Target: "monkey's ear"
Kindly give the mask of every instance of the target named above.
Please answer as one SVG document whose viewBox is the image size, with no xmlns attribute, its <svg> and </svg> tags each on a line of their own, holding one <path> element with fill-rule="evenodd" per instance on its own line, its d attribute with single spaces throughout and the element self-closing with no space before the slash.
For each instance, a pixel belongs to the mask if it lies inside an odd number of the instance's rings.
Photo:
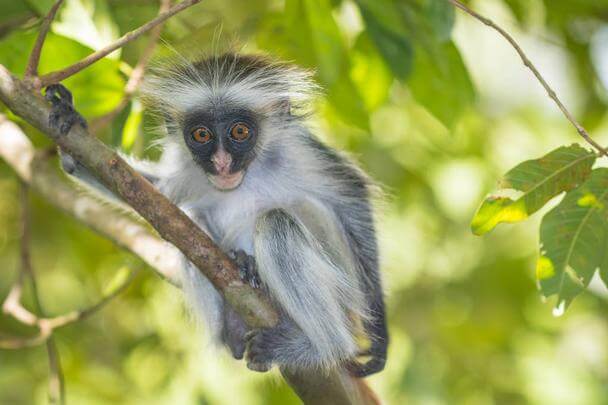
<svg viewBox="0 0 608 405">
<path fill-rule="evenodd" d="M 290 99 L 285 98 L 278 101 L 272 106 L 272 110 L 277 113 L 281 115 L 285 115 L 287 116 L 291 115 L 291 104 L 289 100 Z"/>
</svg>

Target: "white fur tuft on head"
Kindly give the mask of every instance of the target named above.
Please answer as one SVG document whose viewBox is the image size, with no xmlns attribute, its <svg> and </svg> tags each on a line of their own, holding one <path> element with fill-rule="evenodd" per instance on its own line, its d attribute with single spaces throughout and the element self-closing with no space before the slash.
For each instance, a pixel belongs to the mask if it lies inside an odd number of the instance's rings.
<svg viewBox="0 0 608 405">
<path fill-rule="evenodd" d="M 208 108 L 217 105 L 232 104 L 270 115 L 276 110 L 288 105 L 295 116 L 305 113 L 313 96 L 318 92 L 319 88 L 312 78 L 312 72 L 297 67 L 291 64 L 274 60 L 266 56 L 226 53 L 190 62 L 182 60 L 167 66 L 157 66 L 151 69 L 143 86 L 142 94 L 149 108 L 179 118 L 181 114 L 196 108 Z"/>
</svg>

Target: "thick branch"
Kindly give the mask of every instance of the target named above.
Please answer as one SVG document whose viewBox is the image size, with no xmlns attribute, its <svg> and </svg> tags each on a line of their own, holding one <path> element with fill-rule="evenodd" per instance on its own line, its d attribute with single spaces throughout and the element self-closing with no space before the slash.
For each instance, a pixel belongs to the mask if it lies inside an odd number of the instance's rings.
<svg viewBox="0 0 608 405">
<path fill-rule="evenodd" d="M 31 52 L 25 72 L 25 77 L 30 77 L 37 76 L 40 57 L 43 45 L 53 20 L 58 10 L 63 2 L 63 0 L 57 0 L 42 21 L 37 39 Z"/>
<path fill-rule="evenodd" d="M 41 76 L 36 86 L 40 88 L 48 86 L 50 84 L 57 83 L 71 76 L 87 67 L 116 50 L 162 23 L 172 16 L 189 7 L 200 2 L 202 0 L 185 0 L 183 1 L 142 26 L 124 35 L 114 42 L 88 56 L 72 65 L 60 70 Z"/>
<path fill-rule="evenodd" d="M 544 88 L 548 95 L 555 103 L 563 114 L 583 138 L 598 151 L 600 155 L 608 156 L 608 152 L 603 147 L 593 140 L 583 126 L 577 121 L 569 110 L 565 106 L 554 90 L 550 86 L 536 67 L 530 60 L 514 38 L 506 31 L 495 23 L 490 19 L 481 15 L 474 11 L 458 0 L 447 0 L 453 5 L 495 30 L 510 43 L 517 53 L 526 67 L 530 69 L 536 78 Z"/>
<path fill-rule="evenodd" d="M 174 285 L 179 286 L 181 257 L 177 249 L 157 236 L 146 226 L 129 214 L 116 210 L 104 203 L 79 189 L 74 182 L 67 180 L 57 169 L 48 155 L 40 153 L 36 154 L 31 142 L 16 124 L 0 114 L 0 155 L 19 176 L 21 180 L 29 183 L 31 189 L 42 196 L 49 202 L 77 219 L 97 232 L 137 255 L 159 275 Z"/>
</svg>

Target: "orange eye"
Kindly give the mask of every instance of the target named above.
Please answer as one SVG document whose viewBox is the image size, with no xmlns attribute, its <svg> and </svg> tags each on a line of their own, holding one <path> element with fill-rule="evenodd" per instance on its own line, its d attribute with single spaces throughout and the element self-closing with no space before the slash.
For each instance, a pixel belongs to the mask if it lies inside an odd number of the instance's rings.
<svg viewBox="0 0 608 405">
<path fill-rule="evenodd" d="M 242 123 L 237 123 L 231 128 L 230 133 L 231 138 L 232 138 L 237 141 L 244 141 L 250 137 L 250 129 L 246 124 Z"/>
<path fill-rule="evenodd" d="M 196 142 L 203 143 L 203 144 L 208 142 L 211 140 L 212 134 L 210 130 L 208 128 L 204 127 L 198 127 L 192 131 L 192 137 Z"/>
</svg>

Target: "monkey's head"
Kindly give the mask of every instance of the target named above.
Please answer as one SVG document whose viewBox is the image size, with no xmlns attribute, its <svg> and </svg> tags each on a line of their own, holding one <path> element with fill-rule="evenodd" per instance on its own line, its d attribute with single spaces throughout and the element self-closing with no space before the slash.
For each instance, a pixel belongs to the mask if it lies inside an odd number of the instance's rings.
<svg viewBox="0 0 608 405">
<path fill-rule="evenodd" d="M 192 158 L 205 174 L 211 184 L 219 190 L 226 191 L 237 188 L 243 180 L 250 165 L 257 159 L 301 116 L 302 107 L 307 104 L 316 89 L 309 73 L 290 64 L 274 61 L 266 57 L 229 53 L 218 56 L 157 68 L 146 80 L 144 95 L 148 108 L 156 111 L 164 118 L 168 135 L 180 139 Z"/>
</svg>

